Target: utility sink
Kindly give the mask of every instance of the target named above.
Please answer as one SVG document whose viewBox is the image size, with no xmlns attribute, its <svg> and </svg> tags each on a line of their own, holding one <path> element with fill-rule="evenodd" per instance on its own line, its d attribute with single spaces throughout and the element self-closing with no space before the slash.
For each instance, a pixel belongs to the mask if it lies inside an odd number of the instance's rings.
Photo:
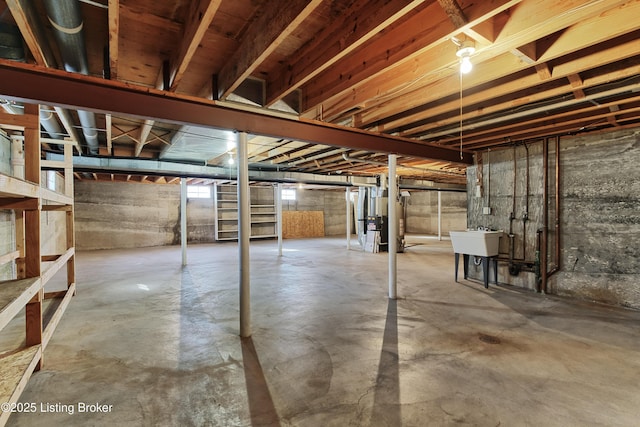
<svg viewBox="0 0 640 427">
<path fill-rule="evenodd" d="M 490 257 L 497 256 L 499 251 L 499 239 L 503 232 L 499 231 L 468 230 L 470 231 L 450 231 L 450 236 L 455 254 L 462 254 L 485 257 Z"/>
</svg>

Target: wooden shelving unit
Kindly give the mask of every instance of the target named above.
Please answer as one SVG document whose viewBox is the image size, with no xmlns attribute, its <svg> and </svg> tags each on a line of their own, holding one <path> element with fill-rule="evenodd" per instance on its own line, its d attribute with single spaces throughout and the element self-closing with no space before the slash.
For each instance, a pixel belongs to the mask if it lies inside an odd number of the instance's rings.
<svg viewBox="0 0 640 427">
<path fill-rule="evenodd" d="M 64 147 L 64 162 L 46 162 L 47 167 L 61 170 L 64 177 L 64 191 L 60 193 L 41 186 L 42 168 L 40 138 L 39 109 L 38 105 L 25 105 L 25 116 L 15 116 L 0 112 L 0 123 L 10 123 L 13 129 L 22 128 L 24 137 L 24 144 L 21 150 L 24 154 L 24 170 L 18 168 L 9 175 L 0 173 L 0 209 L 15 211 L 15 248 L 4 254 L 0 254 L 0 264 L 15 263 L 15 278 L 8 280 L 0 281 L 0 330 L 24 311 L 26 330 L 25 346 L 0 355 L 0 372 L 2 379 L 0 386 L 0 402 L 13 403 L 17 402 L 32 373 L 43 366 L 45 350 L 75 291 L 75 251 L 73 199 L 73 147 L 66 141 L 61 141 Z M 41 254 L 49 236 L 42 233 L 41 213 L 64 212 L 64 225 L 66 229 L 66 249 L 58 254 Z M 66 290 L 45 293 L 45 287 L 55 274 L 66 267 Z M 43 304 L 45 299 L 60 298 L 59 303 L 51 306 L 55 310 L 44 323 Z M 11 412 L 0 412 L 0 426 L 5 424 Z"/>
<path fill-rule="evenodd" d="M 272 238 L 277 237 L 277 215 L 275 203 L 275 191 L 274 187 L 256 186 L 250 187 L 251 212 L 251 238 Z M 233 240 L 238 240 L 238 215 L 237 186 L 234 184 L 214 185 L 215 223 L 215 238 L 218 241 Z"/>
</svg>

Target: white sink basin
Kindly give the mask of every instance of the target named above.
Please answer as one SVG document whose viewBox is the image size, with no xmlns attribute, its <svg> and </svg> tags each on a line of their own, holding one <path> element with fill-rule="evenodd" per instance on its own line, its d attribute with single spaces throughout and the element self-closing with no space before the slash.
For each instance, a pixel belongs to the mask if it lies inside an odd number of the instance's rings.
<svg viewBox="0 0 640 427">
<path fill-rule="evenodd" d="M 499 251 L 499 237 L 504 233 L 501 231 L 482 231 L 471 230 L 469 231 L 449 231 L 453 247 L 455 253 L 486 257 L 497 256 Z"/>
</svg>

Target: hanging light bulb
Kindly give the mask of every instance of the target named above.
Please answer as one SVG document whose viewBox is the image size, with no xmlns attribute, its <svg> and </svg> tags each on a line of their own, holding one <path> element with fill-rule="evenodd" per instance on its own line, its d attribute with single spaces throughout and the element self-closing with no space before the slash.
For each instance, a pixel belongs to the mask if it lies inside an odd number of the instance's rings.
<svg viewBox="0 0 640 427">
<path fill-rule="evenodd" d="M 460 72 L 463 74 L 467 74 L 472 70 L 473 66 L 472 62 L 468 56 L 464 56 L 466 57 L 462 57 L 460 65 Z"/>
<path fill-rule="evenodd" d="M 460 72 L 463 74 L 467 74 L 472 70 L 473 66 L 470 57 L 475 51 L 475 43 L 471 40 L 467 40 L 460 42 L 459 40 L 456 44 L 458 45 L 458 49 L 455 54 L 460 58 Z"/>
<path fill-rule="evenodd" d="M 230 153 L 230 156 L 228 160 L 228 164 L 231 165 L 233 165 L 235 163 L 234 160 L 233 156 Z"/>
</svg>

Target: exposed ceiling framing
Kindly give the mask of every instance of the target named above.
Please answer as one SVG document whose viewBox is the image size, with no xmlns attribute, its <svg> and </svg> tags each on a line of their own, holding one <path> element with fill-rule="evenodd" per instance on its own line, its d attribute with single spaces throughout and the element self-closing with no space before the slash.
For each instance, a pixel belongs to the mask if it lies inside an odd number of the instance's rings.
<svg viewBox="0 0 640 427">
<path fill-rule="evenodd" d="M 399 153 L 399 175 L 463 184 L 472 153 L 540 139 L 544 137 L 640 126 L 640 0 L 510 0 L 481 1 L 451 0 L 393 1 L 383 0 L 179 0 L 167 3 L 148 0 L 99 0 L 103 7 L 81 3 L 90 76 L 69 76 L 58 70 L 62 61 L 41 1 L 0 0 L 1 21 L 18 27 L 26 45 L 25 65 L 3 60 L 0 69 L 0 98 L 35 100 L 54 106 L 61 124 L 73 140 L 84 146 L 74 108 L 97 110 L 101 156 L 161 158 L 188 124 L 251 132 L 248 159 L 253 166 L 269 170 L 321 174 L 370 175 L 383 171 L 386 152 Z M 211 156 L 184 151 L 185 160 L 220 166 L 236 153 L 231 145 Z M 460 75 L 455 40 L 475 45 L 472 73 Z M 172 156 L 181 156 L 179 148 L 173 147 Z"/>
</svg>

